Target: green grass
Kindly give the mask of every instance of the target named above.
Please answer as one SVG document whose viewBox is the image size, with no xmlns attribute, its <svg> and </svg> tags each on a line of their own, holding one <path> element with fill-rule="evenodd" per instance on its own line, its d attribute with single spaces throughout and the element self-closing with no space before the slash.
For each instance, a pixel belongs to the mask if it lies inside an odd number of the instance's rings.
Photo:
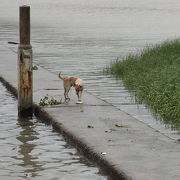
<svg viewBox="0 0 180 180">
<path fill-rule="evenodd" d="M 173 128 L 180 130 L 180 40 L 175 40 L 171 41 L 167 41 L 159 45 L 153 47 L 149 47 L 143 50 L 140 54 L 136 55 L 130 55 L 123 60 L 117 60 L 110 65 L 105 71 L 110 74 L 112 74 L 117 77 L 123 80 L 124 85 L 135 95 L 139 102 L 147 104 L 153 112 L 163 120 L 165 124 L 169 125 Z"/>
</svg>

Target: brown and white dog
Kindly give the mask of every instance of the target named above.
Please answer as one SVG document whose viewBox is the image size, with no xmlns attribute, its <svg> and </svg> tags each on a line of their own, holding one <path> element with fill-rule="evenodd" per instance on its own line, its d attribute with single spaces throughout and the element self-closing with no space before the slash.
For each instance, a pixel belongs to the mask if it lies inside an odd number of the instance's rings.
<svg viewBox="0 0 180 180">
<path fill-rule="evenodd" d="M 69 102 L 70 99 L 68 94 L 72 86 L 75 88 L 76 94 L 78 98 L 78 102 L 76 103 L 82 103 L 81 99 L 83 90 L 84 86 L 83 88 L 83 83 L 82 79 L 75 77 L 62 77 L 61 75 L 61 71 L 58 75 L 58 76 L 62 81 L 63 79 L 64 91 L 65 103 L 68 99 Z"/>
</svg>

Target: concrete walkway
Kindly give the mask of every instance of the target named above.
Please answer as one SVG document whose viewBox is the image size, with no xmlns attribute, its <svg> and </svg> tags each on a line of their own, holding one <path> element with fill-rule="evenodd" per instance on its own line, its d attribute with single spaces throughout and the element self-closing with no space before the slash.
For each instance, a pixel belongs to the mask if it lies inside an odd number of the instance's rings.
<svg viewBox="0 0 180 180">
<path fill-rule="evenodd" d="M 94 161 L 107 171 L 114 179 L 154 180 L 180 180 L 180 143 L 170 139 L 153 129 L 122 111 L 86 92 L 84 92 L 83 97 L 84 104 L 78 105 L 76 103 L 77 99 L 73 90 L 70 93 L 71 101 L 68 103 L 40 108 L 38 105 L 39 101 L 47 94 L 57 99 L 63 98 L 63 90 L 62 81 L 58 80 L 57 76 L 39 67 L 38 71 L 34 71 L 34 103 L 37 104 L 36 109 L 36 115 L 43 119 L 52 123 L 54 127 L 62 133 L 69 142 L 76 146 L 77 149 L 90 159 Z M 6 84 L 9 83 L 8 87 L 12 86 L 11 90 L 17 89 L 17 55 L 6 48 L 0 46 L 0 80 Z M 117 127 L 117 125 L 124 125 L 121 127 Z"/>
</svg>

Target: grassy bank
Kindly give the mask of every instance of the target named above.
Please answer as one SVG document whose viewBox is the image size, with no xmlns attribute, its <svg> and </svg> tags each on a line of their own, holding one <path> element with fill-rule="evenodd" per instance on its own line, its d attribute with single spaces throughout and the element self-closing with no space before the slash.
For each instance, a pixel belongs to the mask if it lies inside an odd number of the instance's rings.
<svg viewBox="0 0 180 180">
<path fill-rule="evenodd" d="M 123 80 L 124 84 L 129 90 L 133 92 L 139 101 L 148 105 L 152 109 L 155 114 L 159 115 L 166 124 L 170 124 L 173 128 L 180 129 L 180 40 L 175 40 L 173 41 L 168 41 L 156 46 L 147 48 L 138 55 L 131 55 L 123 60 L 118 60 L 112 63 L 109 68 L 106 69 L 107 72 L 114 75 Z"/>
</svg>

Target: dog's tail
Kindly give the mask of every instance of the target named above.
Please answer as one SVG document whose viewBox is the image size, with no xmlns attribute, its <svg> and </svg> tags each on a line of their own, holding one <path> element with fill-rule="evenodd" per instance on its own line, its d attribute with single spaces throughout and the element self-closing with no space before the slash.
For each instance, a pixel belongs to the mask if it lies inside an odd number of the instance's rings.
<svg viewBox="0 0 180 180">
<path fill-rule="evenodd" d="M 61 72 L 60 71 L 58 75 L 59 79 L 63 80 L 65 79 L 61 76 Z"/>
</svg>

